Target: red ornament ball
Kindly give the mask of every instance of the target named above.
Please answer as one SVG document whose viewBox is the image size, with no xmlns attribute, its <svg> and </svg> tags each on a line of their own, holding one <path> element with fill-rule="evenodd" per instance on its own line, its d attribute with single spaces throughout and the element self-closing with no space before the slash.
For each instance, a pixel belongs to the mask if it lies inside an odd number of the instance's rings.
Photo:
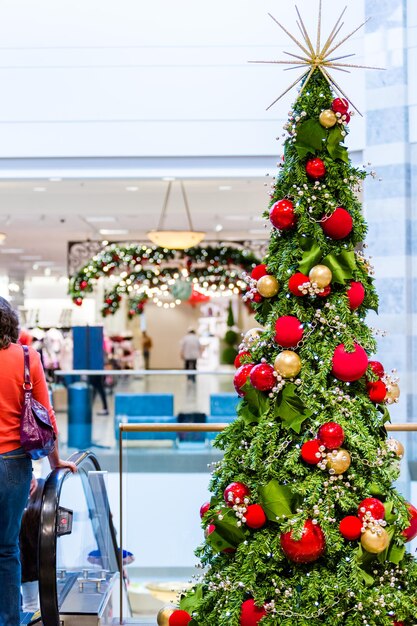
<svg viewBox="0 0 417 626">
<path fill-rule="evenodd" d="M 80 289 L 84 290 L 88 285 L 88 282 L 84 280 L 82 281 L 81 281 L 80 285 Z"/>
<path fill-rule="evenodd" d="M 257 504 L 253 504 L 248 506 L 244 516 L 246 519 L 246 523 L 249 528 L 256 529 L 262 528 L 265 524 L 267 520 L 266 515 L 261 505 Z"/>
<path fill-rule="evenodd" d="M 272 225 L 276 228 L 280 230 L 286 230 L 290 229 L 295 225 L 296 221 L 296 216 L 295 216 L 293 203 L 289 199 L 284 199 L 274 203 L 271 208 L 269 215 Z"/>
<path fill-rule="evenodd" d="M 234 365 L 237 369 L 238 368 L 242 366 L 242 360 L 245 358 L 251 358 L 251 355 L 249 351 L 243 351 L 239 353 L 238 354 L 234 361 Z"/>
<path fill-rule="evenodd" d="M 405 626 L 404 622 L 402 621 L 394 621 L 393 624 L 393 626 Z"/>
<path fill-rule="evenodd" d="M 301 272 L 296 272 L 298 273 L 293 274 L 288 281 L 288 288 L 291 293 L 295 296 L 302 297 L 307 294 L 303 294 L 299 287 L 306 283 L 310 283 L 309 277 Z"/>
<path fill-rule="evenodd" d="M 235 373 L 233 381 L 235 389 L 239 396 L 244 397 L 245 393 L 242 388 L 248 380 L 251 371 L 254 365 L 250 363 L 240 366 Z"/>
<path fill-rule="evenodd" d="M 405 538 L 406 542 L 413 540 L 417 535 L 417 509 L 411 503 L 407 503 L 407 507 L 411 517 L 409 521 L 409 525 L 402 533 Z"/>
<path fill-rule="evenodd" d="M 249 497 L 250 492 L 247 486 L 240 482 L 234 482 L 229 484 L 224 491 L 224 499 L 227 505 L 231 507 L 237 504 L 242 504 L 245 498 Z"/>
<path fill-rule="evenodd" d="M 73 298 L 73 301 L 76 306 L 81 306 L 83 302 L 83 299 L 80 297 L 75 297 L 77 298 Z"/>
<path fill-rule="evenodd" d="M 292 531 L 282 534 L 280 540 L 282 549 L 287 557 L 291 560 L 297 563 L 308 563 L 316 560 L 325 552 L 325 538 L 322 530 L 317 524 L 313 524 L 312 519 L 306 519 L 300 540 L 296 540 L 292 539 Z"/>
<path fill-rule="evenodd" d="M 349 302 L 349 306 L 351 310 L 356 310 L 363 303 L 365 296 L 365 288 L 361 282 L 352 281 L 347 291 L 348 300 Z"/>
<path fill-rule="evenodd" d="M 113 303 L 113 299 L 111 298 L 106 298 L 105 303 L 110 305 L 111 304 Z"/>
<path fill-rule="evenodd" d="M 337 207 L 334 211 L 328 218 L 321 222 L 321 226 L 325 234 L 333 240 L 339 240 L 345 238 L 351 233 L 353 226 L 353 221 L 351 216 L 348 211 L 341 207 Z"/>
<path fill-rule="evenodd" d="M 205 530 L 205 535 L 206 537 L 213 533 L 215 530 L 216 532 L 216 526 L 213 524 L 209 524 Z"/>
<path fill-rule="evenodd" d="M 333 100 L 331 107 L 334 112 L 343 115 L 347 113 L 349 108 L 349 102 L 344 98 L 337 98 Z"/>
<path fill-rule="evenodd" d="M 260 391 L 270 391 L 275 385 L 277 381 L 275 376 L 275 372 L 274 368 L 270 365 L 266 363 L 261 363 L 252 367 L 250 374 L 250 382 L 254 388 Z"/>
<path fill-rule="evenodd" d="M 210 502 L 205 502 L 200 508 L 200 516 L 202 519 L 206 512 L 210 509 Z"/>
<path fill-rule="evenodd" d="M 378 404 L 383 402 L 386 396 L 387 392 L 387 388 L 385 384 L 380 380 L 374 382 L 368 382 L 366 386 L 367 387 L 368 395 L 371 401 Z"/>
<path fill-rule="evenodd" d="M 251 274 L 251 278 L 257 280 L 263 276 L 267 274 L 268 274 L 266 265 L 264 264 L 260 264 L 256 266 L 252 270 Z"/>
<path fill-rule="evenodd" d="M 303 460 L 308 464 L 315 465 L 319 463 L 321 459 L 321 453 L 319 449 L 322 443 L 317 439 L 307 441 L 302 445 L 300 454 Z"/>
<path fill-rule="evenodd" d="M 278 345 L 285 348 L 295 347 L 303 337 L 303 327 L 300 321 L 294 316 L 282 316 L 275 321 L 275 340 Z"/>
<path fill-rule="evenodd" d="M 240 626 L 258 626 L 258 625 L 262 618 L 266 615 L 266 611 L 264 607 L 256 607 L 254 599 L 249 599 L 242 603 L 240 621 Z"/>
<path fill-rule="evenodd" d="M 188 625 L 192 618 L 188 612 L 183 610 L 175 610 L 169 618 L 168 622 L 169 626 L 188 626 Z"/>
<path fill-rule="evenodd" d="M 361 535 L 362 523 L 358 517 L 354 516 L 347 516 L 341 520 L 339 526 L 339 530 L 343 537 L 347 540 L 351 541 L 359 539 Z"/>
<path fill-rule="evenodd" d="M 328 449 L 333 450 L 339 448 L 343 444 L 344 440 L 344 432 L 342 427 L 338 423 L 334 422 L 327 422 L 319 428 L 317 436 L 319 441 Z"/>
<path fill-rule="evenodd" d="M 358 344 L 354 344 L 354 352 L 347 352 L 345 349 L 344 344 L 341 344 L 335 349 L 332 362 L 332 374 L 337 378 L 345 382 L 352 382 L 360 379 L 365 374 L 368 364 L 368 358 L 364 349 Z"/>
<path fill-rule="evenodd" d="M 314 158 L 308 160 L 305 167 L 307 175 L 311 178 L 315 180 L 320 179 L 324 177 L 326 173 L 326 168 L 324 162 L 319 158 Z"/>
<path fill-rule="evenodd" d="M 318 297 L 322 297 L 323 298 L 328 296 L 331 292 L 331 286 L 329 285 L 325 287 L 324 287 L 322 291 L 318 293 L 317 294 Z"/>
<path fill-rule="evenodd" d="M 343 120 L 344 122 L 345 124 L 349 124 L 351 117 L 350 113 L 348 112 L 347 111 L 344 115 L 344 120 Z M 342 120 L 343 118 L 343 116 L 342 115 Z"/>
<path fill-rule="evenodd" d="M 380 500 L 376 498 L 371 497 L 365 499 L 359 504 L 358 511 L 358 516 L 362 521 L 367 513 L 370 513 L 375 520 L 379 520 L 384 519 L 385 515 L 385 509 L 383 504 Z"/>
<path fill-rule="evenodd" d="M 380 378 L 382 378 L 383 377 L 385 373 L 383 365 L 378 361 L 372 360 L 370 362 L 369 360 L 369 365 L 371 368 L 374 374 Z"/>
<path fill-rule="evenodd" d="M 263 301 L 263 297 L 262 296 L 259 292 L 255 292 L 253 295 L 252 302 L 259 303 Z"/>
</svg>

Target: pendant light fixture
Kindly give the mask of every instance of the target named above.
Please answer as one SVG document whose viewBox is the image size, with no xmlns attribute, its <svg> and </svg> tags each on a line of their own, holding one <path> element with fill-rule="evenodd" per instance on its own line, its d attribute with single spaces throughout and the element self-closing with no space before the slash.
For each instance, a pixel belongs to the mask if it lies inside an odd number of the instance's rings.
<svg viewBox="0 0 417 626">
<path fill-rule="evenodd" d="M 202 241 L 206 233 L 201 231 L 195 231 L 193 228 L 188 202 L 183 181 L 180 182 L 184 205 L 189 228 L 186 230 L 169 230 L 163 229 L 163 224 L 167 210 L 169 200 L 173 181 L 169 181 L 158 225 L 156 230 L 152 230 L 147 233 L 148 238 L 155 244 L 164 248 L 176 250 L 181 250 L 190 248 L 196 245 Z"/>
</svg>

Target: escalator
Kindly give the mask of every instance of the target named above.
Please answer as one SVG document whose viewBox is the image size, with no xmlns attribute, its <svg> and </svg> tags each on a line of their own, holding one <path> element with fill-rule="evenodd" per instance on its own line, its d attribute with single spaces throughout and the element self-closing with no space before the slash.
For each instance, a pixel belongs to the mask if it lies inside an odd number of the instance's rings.
<svg viewBox="0 0 417 626">
<path fill-rule="evenodd" d="M 123 616 L 129 618 L 130 612 L 125 582 L 120 585 L 119 552 L 107 495 L 106 482 L 108 473 L 102 472 L 94 454 L 90 452 L 78 452 L 69 458 L 78 466 L 78 474 L 73 474 L 67 469 L 55 470 L 50 474 L 44 486 L 40 528 L 38 558 L 39 568 L 39 591 L 40 613 L 27 618 L 21 623 L 30 624 L 38 623 L 44 626 L 102 626 L 119 623 L 121 602 L 123 606 Z"/>
</svg>

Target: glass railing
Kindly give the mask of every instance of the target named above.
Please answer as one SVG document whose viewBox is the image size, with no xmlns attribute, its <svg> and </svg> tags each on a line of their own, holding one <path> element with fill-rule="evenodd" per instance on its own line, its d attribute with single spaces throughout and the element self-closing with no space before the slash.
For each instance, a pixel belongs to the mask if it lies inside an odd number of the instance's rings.
<svg viewBox="0 0 417 626">
<path fill-rule="evenodd" d="M 130 614 L 123 578 L 120 586 L 119 553 L 107 493 L 107 472 L 102 471 L 95 455 L 89 452 L 74 454 L 70 459 L 77 464 L 78 471 L 75 475 L 66 470 L 54 470 L 45 482 L 41 516 L 39 546 L 39 594 L 43 626 L 59 626 L 63 622 L 68 626 L 91 623 L 111 624 L 120 614 L 120 607 L 122 602 L 124 615 Z"/>
</svg>

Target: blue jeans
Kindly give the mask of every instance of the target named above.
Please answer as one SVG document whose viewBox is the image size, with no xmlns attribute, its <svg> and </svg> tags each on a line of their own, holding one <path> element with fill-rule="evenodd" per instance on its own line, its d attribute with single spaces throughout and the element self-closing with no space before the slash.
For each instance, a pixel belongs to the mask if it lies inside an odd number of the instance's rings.
<svg viewBox="0 0 417 626">
<path fill-rule="evenodd" d="M 0 455 L 0 626 L 20 626 L 20 593 L 21 577 L 19 551 L 19 534 L 22 515 L 28 500 L 30 483 L 32 474 L 32 465 L 31 460 L 20 448 Z"/>
</svg>

